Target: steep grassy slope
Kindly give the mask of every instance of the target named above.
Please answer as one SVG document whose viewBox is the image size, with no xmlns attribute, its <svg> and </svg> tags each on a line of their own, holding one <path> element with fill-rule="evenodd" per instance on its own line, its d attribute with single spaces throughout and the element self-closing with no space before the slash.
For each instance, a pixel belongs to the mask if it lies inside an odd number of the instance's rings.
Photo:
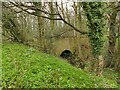
<svg viewBox="0 0 120 90">
<path fill-rule="evenodd" d="M 41 53 L 38 51 L 30 47 L 25 46 L 21 44 L 13 43 L 4 43 L 2 47 L 3 48 L 2 57 L 2 79 L 3 79 L 2 83 L 3 87 L 8 87 L 15 88 L 13 87 L 30 88 L 41 88 L 39 87 L 46 88 L 55 88 L 60 87 L 69 88 L 67 87 L 74 88 L 96 88 L 100 87 L 105 88 L 112 88 L 117 87 L 117 84 L 113 81 L 108 80 L 108 79 L 96 77 L 96 76 L 88 74 L 82 70 L 74 67 L 69 64 L 63 60 L 62 60 L 58 58 L 47 54 Z"/>
</svg>

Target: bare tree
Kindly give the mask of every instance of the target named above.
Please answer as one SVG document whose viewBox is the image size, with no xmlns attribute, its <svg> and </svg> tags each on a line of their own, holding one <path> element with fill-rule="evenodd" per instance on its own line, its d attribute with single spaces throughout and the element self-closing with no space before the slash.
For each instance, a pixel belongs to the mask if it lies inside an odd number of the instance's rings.
<svg viewBox="0 0 120 90">
<path fill-rule="evenodd" d="M 23 11 L 29 13 L 29 14 L 44 18 L 52 20 L 60 20 L 64 22 L 66 24 L 72 28 L 74 28 L 72 29 L 82 34 L 86 34 L 88 33 L 80 30 L 76 27 L 67 21 L 65 19 L 64 12 L 63 14 L 63 9 L 61 9 L 61 8 L 57 3 L 56 1 L 55 9 L 56 7 L 55 13 L 51 14 L 53 13 L 50 13 L 50 11 L 46 9 L 47 10 L 42 10 L 39 8 L 35 8 L 33 5 L 29 6 L 23 3 L 19 3 L 13 2 L 10 3 L 21 10 L 18 12 Z M 39 12 L 44 13 L 44 15 L 42 15 L 35 13 L 35 9 L 36 10 Z M 50 15 L 52 15 L 57 16 L 55 18 L 51 18 Z M 31 12 L 32 11 L 34 12 Z"/>
<path fill-rule="evenodd" d="M 117 20 L 118 18 L 117 23 L 117 25 L 118 29 L 117 27 L 118 33 L 117 35 L 119 35 L 115 38 L 119 38 L 116 40 L 118 40 L 118 44 L 117 47 L 118 45 L 117 50 L 118 48 L 117 53 L 117 59 L 116 63 L 115 68 L 116 71 L 120 71 L 120 11 L 118 11 L 117 16 Z M 118 2 L 118 7 L 120 7 L 120 2 Z"/>
<path fill-rule="evenodd" d="M 108 35 L 109 43 L 107 55 L 106 62 L 106 66 L 114 67 L 112 66 L 114 66 L 116 61 L 116 57 L 115 56 L 117 52 L 116 51 L 116 18 L 118 10 L 116 7 L 117 7 L 116 2 L 113 3 L 109 3 L 110 8 L 111 6 L 112 11 L 113 12 L 109 14 L 109 18 L 110 16 L 109 21 L 109 37 Z"/>
</svg>

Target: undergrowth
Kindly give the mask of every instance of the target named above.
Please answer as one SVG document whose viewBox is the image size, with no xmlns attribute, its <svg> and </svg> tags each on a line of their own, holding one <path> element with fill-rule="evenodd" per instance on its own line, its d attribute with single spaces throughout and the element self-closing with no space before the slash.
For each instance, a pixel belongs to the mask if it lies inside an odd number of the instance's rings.
<svg viewBox="0 0 120 90">
<path fill-rule="evenodd" d="M 29 47 L 22 44 L 16 43 L 4 43 L 2 47 L 2 86 L 6 88 L 47 88 L 116 88 L 118 87 L 116 82 L 114 80 L 110 80 L 103 77 L 98 77 L 94 75 L 88 73 L 78 68 L 76 68 L 69 64 L 63 60 L 54 56 L 53 56 L 39 52 L 39 51 L 34 49 L 34 48 Z"/>
</svg>

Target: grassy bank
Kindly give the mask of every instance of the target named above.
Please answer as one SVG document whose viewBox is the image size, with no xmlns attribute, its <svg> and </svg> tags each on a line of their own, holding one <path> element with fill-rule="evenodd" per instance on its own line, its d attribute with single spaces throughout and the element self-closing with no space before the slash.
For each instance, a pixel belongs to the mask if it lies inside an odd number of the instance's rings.
<svg viewBox="0 0 120 90">
<path fill-rule="evenodd" d="M 13 43 L 4 43 L 2 47 L 2 83 L 3 87 L 9 87 L 13 88 L 17 87 L 22 88 L 61 88 L 116 88 L 118 87 L 116 82 L 112 80 L 107 79 L 103 77 L 97 77 L 91 74 L 89 74 L 82 70 L 78 68 L 76 68 L 72 66 L 63 60 L 54 56 L 42 53 L 30 47 L 25 46 L 21 44 Z"/>
</svg>

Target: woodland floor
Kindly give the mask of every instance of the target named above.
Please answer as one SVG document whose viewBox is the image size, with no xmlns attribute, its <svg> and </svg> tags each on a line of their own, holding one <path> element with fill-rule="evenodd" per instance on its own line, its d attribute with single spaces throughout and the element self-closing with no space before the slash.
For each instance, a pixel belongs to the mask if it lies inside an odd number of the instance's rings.
<svg viewBox="0 0 120 90">
<path fill-rule="evenodd" d="M 93 74 L 91 74 L 79 68 L 74 67 L 65 61 L 57 57 L 42 53 L 38 51 L 31 47 L 26 46 L 22 44 L 14 43 L 4 43 L 2 46 L 2 86 L 8 88 L 6 87 L 13 88 L 17 88 L 15 87 L 22 88 L 117 88 L 120 86 L 116 83 L 116 79 L 118 76 L 119 75 L 112 70 L 113 69 L 105 69 L 105 71 L 101 77 L 98 77 Z"/>
</svg>

